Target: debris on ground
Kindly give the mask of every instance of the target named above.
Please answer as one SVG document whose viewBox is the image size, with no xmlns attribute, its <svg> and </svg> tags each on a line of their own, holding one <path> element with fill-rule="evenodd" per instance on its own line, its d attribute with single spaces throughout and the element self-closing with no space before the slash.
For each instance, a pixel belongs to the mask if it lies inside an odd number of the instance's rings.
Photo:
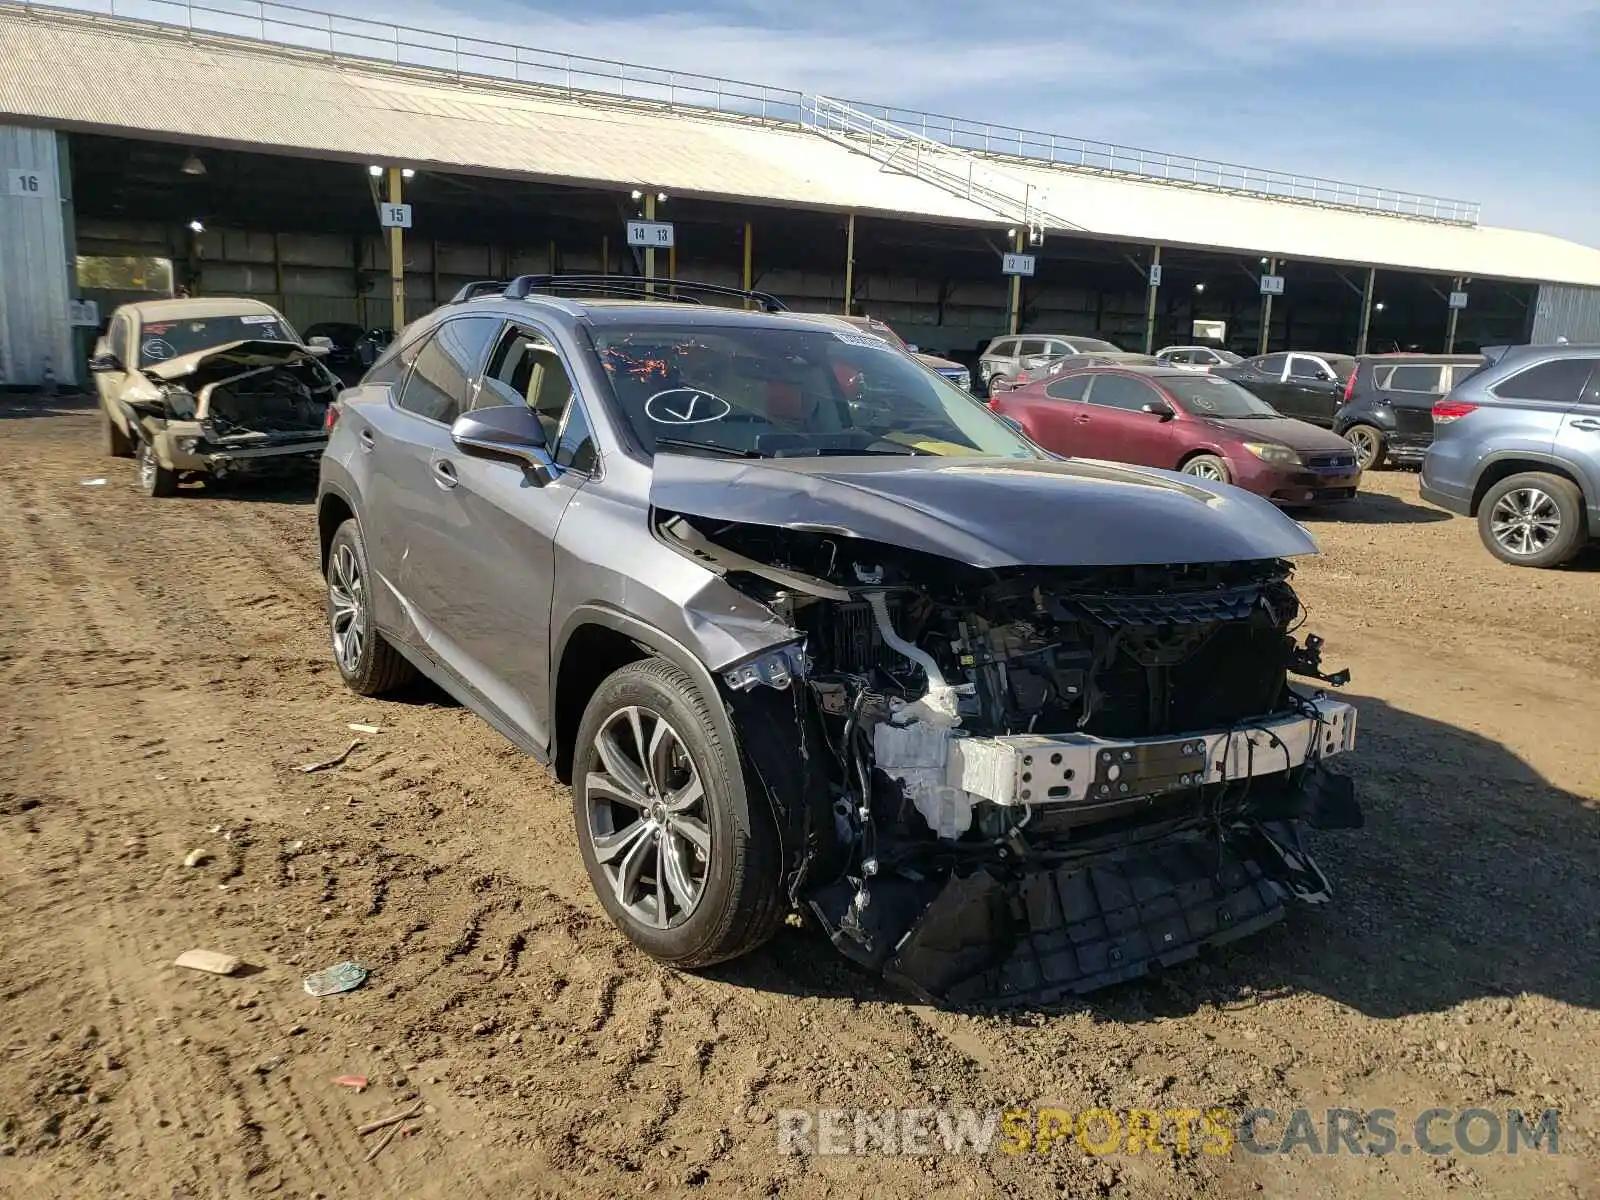
<svg viewBox="0 0 1600 1200">
<path fill-rule="evenodd" d="M 367 969 L 355 962 L 343 962 L 332 967 L 317 971 L 305 977 L 303 984 L 304 990 L 313 997 L 321 997 L 351 991 L 361 986 L 368 977 Z"/>
<path fill-rule="evenodd" d="M 202 848 L 194 848 L 183 858 L 183 865 L 187 868 L 195 868 L 203 865 L 211 859 L 209 853 Z"/>
<path fill-rule="evenodd" d="M 347 727 L 350 731 L 369 734 L 377 734 L 381 732 L 380 727 L 374 725 L 359 723 L 350 723 Z"/>
<path fill-rule="evenodd" d="M 235 974 L 243 964 L 238 957 L 204 949 L 196 949 L 183 952 L 174 962 L 175 966 L 202 972 L 225 976 Z"/>
<path fill-rule="evenodd" d="M 339 1086 L 350 1088 L 358 1093 L 364 1092 L 369 1082 L 367 1076 L 355 1075 L 342 1075 L 334 1078 L 333 1083 Z"/>
<path fill-rule="evenodd" d="M 91 487 L 105 486 L 109 480 L 103 477 L 79 480 L 82 486 Z"/>
<path fill-rule="evenodd" d="M 365 1161 L 371 1162 L 390 1144 L 399 1133 L 404 1122 L 420 1114 L 423 1106 L 419 1101 L 409 1110 L 378 1122 L 373 1122 L 361 1127 L 358 1132 L 363 1134 L 388 1126 L 388 1130 L 367 1154 Z"/>
<path fill-rule="evenodd" d="M 409 1108 L 358 1126 L 358 1134 L 363 1136 L 392 1125 L 400 1124 L 417 1116 L 423 1111 L 423 1102 L 419 1101 Z"/>
<path fill-rule="evenodd" d="M 345 750 L 332 758 L 323 761 L 306 764 L 296 768 L 300 773 L 312 773 L 336 767 L 345 762 L 353 751 L 363 743 L 358 739 L 353 739 Z"/>
</svg>

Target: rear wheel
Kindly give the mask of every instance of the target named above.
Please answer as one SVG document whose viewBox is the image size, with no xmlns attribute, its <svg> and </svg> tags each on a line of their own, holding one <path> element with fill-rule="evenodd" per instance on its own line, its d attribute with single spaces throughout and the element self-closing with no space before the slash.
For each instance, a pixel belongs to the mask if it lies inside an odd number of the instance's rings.
<svg viewBox="0 0 1600 1200">
<path fill-rule="evenodd" d="M 1582 493 L 1569 479 L 1541 472 L 1514 475 L 1494 485 L 1482 499 L 1478 512 L 1479 534 L 1486 548 L 1501 561 L 1520 566 L 1547 568 L 1561 565 L 1575 556 L 1586 540 L 1585 522 Z"/>
<path fill-rule="evenodd" d="M 1209 481 L 1227 483 L 1231 483 L 1231 472 L 1226 461 L 1217 455 L 1200 454 L 1189 459 L 1182 464 L 1180 470 L 1185 474 Z"/>
<path fill-rule="evenodd" d="M 375 696 L 390 692 L 411 681 L 416 671 L 376 629 L 372 617 L 368 587 L 370 572 L 359 524 L 352 518 L 341 524 L 330 543 L 326 571 L 328 620 L 336 662 L 346 685 L 360 695 Z"/>
<path fill-rule="evenodd" d="M 162 498 L 174 496 L 178 489 L 178 477 L 176 472 L 161 465 L 150 442 L 141 439 L 136 454 L 139 484 L 142 491 L 151 497 Z"/>
<path fill-rule="evenodd" d="M 1386 439 L 1382 431 L 1368 424 L 1357 424 L 1350 427 L 1344 435 L 1355 451 L 1358 465 L 1362 471 L 1377 470 L 1383 465 L 1387 451 Z"/>
<path fill-rule="evenodd" d="M 103 436 L 105 452 L 108 456 L 118 458 L 134 458 L 134 447 L 129 437 L 109 414 L 102 408 Z"/>
<path fill-rule="evenodd" d="M 664 660 L 649 659 L 623 666 L 600 684 L 584 712 L 575 749 L 572 782 L 575 823 L 584 863 L 603 908 L 628 938 L 652 957 L 687 969 L 744 955 L 771 937 L 784 913 L 779 843 L 770 815 L 748 795 L 738 749 L 722 742 L 706 699 L 686 673 Z"/>
</svg>

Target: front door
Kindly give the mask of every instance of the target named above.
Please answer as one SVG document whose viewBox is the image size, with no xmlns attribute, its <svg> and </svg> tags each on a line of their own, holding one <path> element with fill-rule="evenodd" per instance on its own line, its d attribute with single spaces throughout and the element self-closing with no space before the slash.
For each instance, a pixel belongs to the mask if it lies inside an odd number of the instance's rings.
<svg viewBox="0 0 1600 1200">
<path fill-rule="evenodd" d="M 1321 426 L 1331 428 L 1337 410 L 1342 402 L 1342 385 L 1335 374 L 1321 361 L 1311 356 L 1295 354 L 1290 356 L 1286 376 L 1282 386 L 1282 402 L 1273 404 L 1284 414 Z"/>
<path fill-rule="evenodd" d="M 555 479 L 541 488 L 521 465 L 469 457 L 450 445 L 430 457 L 429 471 L 440 480 L 437 535 L 418 555 L 414 570 L 430 577 L 419 593 L 448 599 L 432 619 L 441 643 L 447 645 L 454 669 L 536 747 L 549 743 L 550 626 L 556 534 L 570 501 L 586 482 L 594 463 L 582 407 L 576 400 L 571 374 L 548 334 L 532 324 L 508 325 L 493 345 L 481 380 L 475 385 L 469 407 L 480 409 L 509 403 L 526 404 L 539 414 L 557 471 Z"/>
<path fill-rule="evenodd" d="M 1600 359 L 1595 359 L 1588 380 L 1581 393 L 1579 403 L 1565 414 L 1556 439 L 1555 452 L 1558 458 L 1572 469 L 1579 477 L 1592 508 L 1600 507 Z M 1590 534 L 1598 533 L 1591 521 Z"/>
<path fill-rule="evenodd" d="M 1146 381 L 1127 375 L 1107 373 L 1095 375 L 1087 395 L 1091 416 L 1086 428 L 1090 430 L 1088 441 L 1095 449 L 1084 451 L 1087 455 L 1125 463 L 1171 468 L 1177 464 L 1172 422 L 1158 414 L 1144 411 L 1146 406 L 1166 404 L 1165 398 Z"/>
</svg>

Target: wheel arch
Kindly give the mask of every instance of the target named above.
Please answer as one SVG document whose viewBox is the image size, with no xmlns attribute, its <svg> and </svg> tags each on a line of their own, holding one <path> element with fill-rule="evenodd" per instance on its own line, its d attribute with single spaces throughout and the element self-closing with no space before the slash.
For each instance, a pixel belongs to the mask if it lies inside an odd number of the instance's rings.
<svg viewBox="0 0 1600 1200">
<path fill-rule="evenodd" d="M 1522 473 L 1544 473 L 1566 479 L 1578 489 L 1581 500 L 1588 504 L 1594 503 L 1587 495 L 1581 477 L 1567 465 L 1554 458 L 1519 452 L 1488 459 L 1481 467 L 1475 480 L 1468 515 L 1477 516 L 1483 499 L 1494 486 L 1508 478 Z"/>
<path fill-rule="evenodd" d="M 326 575 L 330 547 L 337 530 L 344 522 L 357 516 L 353 504 L 339 489 L 329 487 L 324 489 L 317 502 L 317 515 L 320 574 Z"/>
</svg>

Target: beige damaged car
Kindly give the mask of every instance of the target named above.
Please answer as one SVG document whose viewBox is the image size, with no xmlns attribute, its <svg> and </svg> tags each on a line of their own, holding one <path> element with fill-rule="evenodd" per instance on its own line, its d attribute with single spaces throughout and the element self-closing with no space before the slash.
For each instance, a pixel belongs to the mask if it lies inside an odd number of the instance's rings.
<svg viewBox="0 0 1600 1200">
<path fill-rule="evenodd" d="M 338 394 L 340 382 L 320 361 L 327 347 L 302 344 L 287 320 L 271 306 L 248 299 L 204 298 L 144 302 L 118 307 L 90 362 L 102 408 L 107 453 L 138 459 L 140 488 L 151 496 L 173 496 L 183 478 L 199 476 L 220 479 L 236 475 L 314 471 L 327 438 L 325 427 L 328 405 Z"/>
</svg>

